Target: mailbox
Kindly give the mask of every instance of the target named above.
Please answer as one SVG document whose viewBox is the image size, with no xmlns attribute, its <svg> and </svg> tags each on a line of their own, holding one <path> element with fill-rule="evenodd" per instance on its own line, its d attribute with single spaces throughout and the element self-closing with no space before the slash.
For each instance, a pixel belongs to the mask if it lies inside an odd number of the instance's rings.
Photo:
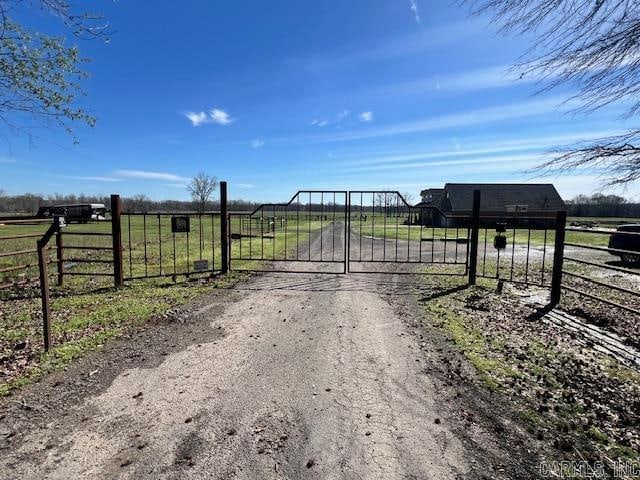
<svg viewBox="0 0 640 480">
<path fill-rule="evenodd" d="M 190 217 L 186 216 L 176 216 L 172 218 L 171 223 L 172 229 L 172 233 L 186 233 L 190 232 Z"/>
</svg>

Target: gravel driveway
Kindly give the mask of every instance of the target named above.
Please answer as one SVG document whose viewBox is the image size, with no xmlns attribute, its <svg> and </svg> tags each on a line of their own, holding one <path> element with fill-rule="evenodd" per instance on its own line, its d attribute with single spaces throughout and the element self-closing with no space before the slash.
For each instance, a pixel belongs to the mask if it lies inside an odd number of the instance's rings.
<svg viewBox="0 0 640 480">
<path fill-rule="evenodd" d="M 358 479 L 535 478 L 536 457 L 526 438 L 513 423 L 508 409 L 470 384 L 455 385 L 441 368 L 443 355 L 449 365 L 467 368 L 444 338 L 424 336 L 423 318 L 415 303 L 415 290 L 430 294 L 422 281 L 406 275 L 354 274 L 347 275 L 274 273 L 255 276 L 233 289 L 213 293 L 175 316 L 151 325 L 131 336 L 114 342 L 62 371 L 0 402 L 0 478 L 133 478 Z"/>
</svg>

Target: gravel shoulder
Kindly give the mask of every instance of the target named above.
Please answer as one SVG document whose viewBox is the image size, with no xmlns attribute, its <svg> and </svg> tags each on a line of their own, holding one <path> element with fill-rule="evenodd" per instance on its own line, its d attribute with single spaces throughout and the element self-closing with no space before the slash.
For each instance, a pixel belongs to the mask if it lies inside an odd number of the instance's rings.
<svg viewBox="0 0 640 480">
<path fill-rule="evenodd" d="M 408 276 L 374 275 L 262 274 L 233 289 L 215 292 L 189 305 L 173 317 L 145 327 L 141 332 L 114 342 L 40 382 L 2 400 L 0 404 L 0 478 L 456 478 L 537 478 L 537 466 L 544 453 L 520 427 L 506 402 L 441 368 L 443 357 L 471 369 L 446 338 L 434 332 L 425 338 L 421 325 L 424 320 L 416 304 L 415 291 L 434 293 L 426 283 Z"/>
</svg>

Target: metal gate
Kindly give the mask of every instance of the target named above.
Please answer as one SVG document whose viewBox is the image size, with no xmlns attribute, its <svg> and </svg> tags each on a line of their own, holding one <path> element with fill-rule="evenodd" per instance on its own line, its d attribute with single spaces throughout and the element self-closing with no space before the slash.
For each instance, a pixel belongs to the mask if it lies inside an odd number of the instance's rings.
<svg viewBox="0 0 640 480">
<path fill-rule="evenodd" d="M 415 273 L 419 271 L 415 266 L 434 264 L 449 266 L 439 268 L 440 272 L 463 275 L 467 273 L 469 256 L 470 216 L 451 217 L 445 215 L 434 207 L 421 205 L 411 206 L 398 191 L 349 191 L 349 204 L 348 271 L 367 273 Z"/>
<path fill-rule="evenodd" d="M 452 266 L 450 274 L 466 274 L 468 265 L 469 217 L 449 218 L 430 207 L 410 206 L 398 191 L 299 191 L 286 203 L 262 204 L 252 212 L 229 213 L 230 268 L 234 270 L 262 270 L 290 272 L 345 273 L 416 273 L 416 265 L 435 264 L 447 264 Z"/>
<path fill-rule="evenodd" d="M 251 213 L 229 213 L 230 254 L 230 268 L 234 270 L 261 270 L 293 272 L 346 273 L 346 229 L 348 205 L 346 191 L 323 191 L 308 190 L 297 192 L 288 203 L 262 204 Z"/>
</svg>

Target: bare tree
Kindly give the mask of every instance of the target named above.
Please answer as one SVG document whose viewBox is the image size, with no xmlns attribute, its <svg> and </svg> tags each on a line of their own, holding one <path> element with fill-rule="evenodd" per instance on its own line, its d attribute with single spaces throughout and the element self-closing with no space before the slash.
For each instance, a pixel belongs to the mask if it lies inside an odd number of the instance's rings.
<svg viewBox="0 0 640 480">
<path fill-rule="evenodd" d="M 407 191 L 403 191 L 405 192 L 401 192 L 401 195 L 407 204 L 412 205 L 414 201 L 415 197 L 413 194 Z"/>
<path fill-rule="evenodd" d="M 513 68 L 523 77 L 532 77 L 540 82 L 542 92 L 564 85 L 573 86 L 575 93 L 566 100 L 575 110 L 588 113 L 615 102 L 624 101 L 629 103 L 625 118 L 635 117 L 640 111 L 640 11 L 636 2 L 608 0 L 460 0 L 471 5 L 475 13 L 491 13 L 503 33 L 535 34 L 536 41 Z M 537 168 L 541 173 L 560 173 L 586 167 L 596 167 L 604 171 L 602 186 L 624 185 L 640 179 L 640 129 L 631 129 L 626 134 L 556 149 L 552 159 Z"/>
<path fill-rule="evenodd" d="M 217 187 L 218 183 L 217 178 L 201 172 L 196 175 L 187 186 L 187 188 L 190 193 L 198 211 L 198 212 L 202 213 L 205 211 L 211 195 Z"/>
<path fill-rule="evenodd" d="M 79 122 L 93 127 L 97 119 L 79 105 L 78 100 L 84 94 L 79 83 L 88 76 L 81 66 L 88 61 L 81 56 L 77 46 L 67 46 L 64 37 L 50 36 L 34 30 L 16 20 L 24 15 L 19 14 L 25 5 L 48 15 L 59 22 L 75 39 L 89 39 L 102 38 L 108 41 L 107 32 L 108 26 L 99 15 L 77 11 L 77 6 L 65 0 L 33 0 L 26 2 L 19 0 L 1 0 L 0 5 L 0 120 L 11 130 L 25 133 L 32 138 L 32 126 L 61 126 L 75 138 L 71 125 Z"/>
</svg>

